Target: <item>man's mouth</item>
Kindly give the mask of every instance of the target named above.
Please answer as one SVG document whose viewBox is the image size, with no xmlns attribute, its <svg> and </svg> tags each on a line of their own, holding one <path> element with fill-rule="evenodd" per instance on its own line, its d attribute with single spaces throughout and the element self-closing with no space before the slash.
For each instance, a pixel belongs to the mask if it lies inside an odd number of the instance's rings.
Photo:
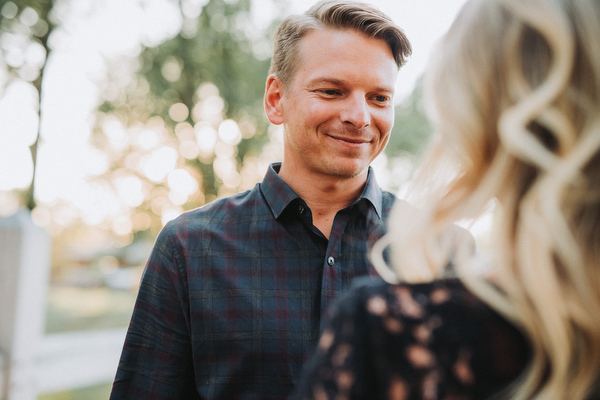
<svg viewBox="0 0 600 400">
<path fill-rule="evenodd" d="M 329 135 L 332 138 L 336 140 L 348 143 L 357 145 L 369 143 L 371 141 L 363 138 L 345 137 Z"/>
</svg>

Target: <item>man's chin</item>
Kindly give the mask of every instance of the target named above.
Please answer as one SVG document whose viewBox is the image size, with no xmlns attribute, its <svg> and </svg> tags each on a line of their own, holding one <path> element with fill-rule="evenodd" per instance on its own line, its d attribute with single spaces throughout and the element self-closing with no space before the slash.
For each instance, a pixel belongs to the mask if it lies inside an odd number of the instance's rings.
<svg viewBox="0 0 600 400">
<path fill-rule="evenodd" d="M 328 175 L 337 177 L 343 179 L 348 179 L 355 178 L 363 174 L 365 174 L 368 169 L 368 163 L 367 165 L 356 163 L 342 162 L 336 163 L 333 159 L 332 162 L 324 166 L 324 170 L 327 171 Z"/>
</svg>

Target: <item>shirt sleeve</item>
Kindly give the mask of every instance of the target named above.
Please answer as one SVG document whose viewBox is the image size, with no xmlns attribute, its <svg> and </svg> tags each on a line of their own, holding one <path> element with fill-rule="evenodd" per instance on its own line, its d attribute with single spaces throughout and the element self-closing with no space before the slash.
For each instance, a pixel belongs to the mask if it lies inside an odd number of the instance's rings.
<svg viewBox="0 0 600 400">
<path fill-rule="evenodd" d="M 191 343 L 189 327 L 189 307 L 187 291 L 177 258 L 176 247 L 171 243 L 167 225 L 161 232 L 158 237 L 146 266 L 141 282 L 138 295 L 119 364 L 110 399 L 114 400 L 125 399 L 129 400 L 172 399 L 194 399 L 199 398 L 195 385 Z"/>
</svg>

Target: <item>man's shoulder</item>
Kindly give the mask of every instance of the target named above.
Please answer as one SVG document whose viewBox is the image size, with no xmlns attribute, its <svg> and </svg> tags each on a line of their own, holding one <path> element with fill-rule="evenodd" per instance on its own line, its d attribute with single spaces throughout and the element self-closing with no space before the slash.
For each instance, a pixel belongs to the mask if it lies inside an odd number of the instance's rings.
<svg viewBox="0 0 600 400">
<path fill-rule="evenodd" d="M 398 197 L 392 193 L 385 190 L 382 190 L 382 218 L 387 219 L 392 208 L 395 203 L 403 200 L 398 199 Z"/>
<path fill-rule="evenodd" d="M 238 212 L 254 207 L 257 203 L 264 202 L 259 187 L 259 183 L 251 189 L 238 193 L 216 199 L 213 201 L 188 212 L 192 216 L 200 216 L 206 214 L 216 213 L 224 211 L 234 211 Z"/>
<path fill-rule="evenodd" d="M 229 220 L 241 218 L 246 215 L 254 214 L 264 209 L 265 202 L 259 190 L 258 184 L 254 188 L 235 194 L 225 197 L 219 198 L 209 203 L 194 209 L 185 212 L 169 222 L 165 228 L 172 229 L 177 229 L 183 226 L 187 229 L 195 227 L 200 229 L 204 229 L 208 226 L 220 225 Z"/>
<path fill-rule="evenodd" d="M 396 195 L 386 190 L 382 190 L 382 198 L 385 205 L 386 202 L 392 204 L 399 198 Z"/>
</svg>

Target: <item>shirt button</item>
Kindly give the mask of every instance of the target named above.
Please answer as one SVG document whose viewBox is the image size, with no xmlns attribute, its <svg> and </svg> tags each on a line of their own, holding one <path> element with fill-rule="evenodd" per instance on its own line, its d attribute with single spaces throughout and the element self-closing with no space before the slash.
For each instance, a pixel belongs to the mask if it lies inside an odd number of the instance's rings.
<svg viewBox="0 0 600 400">
<path fill-rule="evenodd" d="M 329 258 L 328 256 L 327 262 L 329 266 L 333 266 L 335 262 L 335 261 L 334 257 L 330 256 Z"/>
<path fill-rule="evenodd" d="M 301 203 L 298 207 L 298 210 L 300 214 L 303 214 L 305 212 L 305 208 Z"/>
</svg>

